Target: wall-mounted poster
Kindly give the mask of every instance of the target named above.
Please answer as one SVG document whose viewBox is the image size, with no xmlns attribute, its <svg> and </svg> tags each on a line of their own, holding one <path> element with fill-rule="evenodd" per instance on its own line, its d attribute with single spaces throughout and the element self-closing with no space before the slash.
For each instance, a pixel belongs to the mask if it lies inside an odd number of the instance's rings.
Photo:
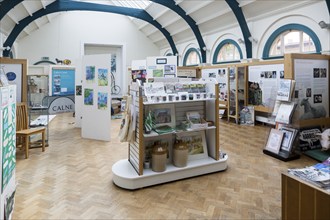
<svg viewBox="0 0 330 220">
<path fill-rule="evenodd" d="M 81 96 L 82 94 L 82 86 L 81 85 L 77 85 L 76 88 L 76 96 Z"/>
<path fill-rule="evenodd" d="M 227 101 L 228 95 L 228 68 L 216 68 L 212 69 L 202 69 L 202 78 L 205 79 L 213 78 L 217 80 L 219 87 L 219 100 L 222 101 Z"/>
<path fill-rule="evenodd" d="M 318 118 L 329 117 L 329 64 L 328 60 L 297 59 L 294 59 L 294 71 L 296 83 L 295 90 L 295 98 L 298 98 L 298 104 L 296 110 L 298 111 L 300 120 L 304 120 Z"/>
<path fill-rule="evenodd" d="M 85 75 L 86 83 L 94 83 L 95 79 L 95 66 L 86 66 L 86 70 Z"/>
<path fill-rule="evenodd" d="M 284 64 L 272 64 L 268 65 L 261 65 L 249 66 L 248 72 L 248 76 L 249 82 L 248 81 L 249 91 L 249 105 L 263 105 L 270 108 L 274 107 L 277 91 L 279 80 L 284 77 Z"/>
<path fill-rule="evenodd" d="M 106 110 L 108 105 L 108 93 L 106 92 L 98 92 L 98 109 L 102 110 Z"/>
<path fill-rule="evenodd" d="M 147 57 L 146 63 L 147 69 L 146 67 L 147 74 L 147 78 L 150 78 L 155 77 L 153 78 L 162 77 L 176 77 L 177 75 L 177 57 L 175 56 L 165 56 L 163 57 Z"/>
<path fill-rule="evenodd" d="M 49 80 L 50 80 L 50 84 L 49 95 L 52 96 L 63 96 L 74 95 L 75 93 L 75 68 L 73 67 L 56 66 L 52 66 L 51 68 Z"/>
<path fill-rule="evenodd" d="M 94 99 L 93 97 L 94 93 L 93 89 L 89 89 L 87 88 L 85 89 L 84 90 L 84 104 L 87 105 L 93 105 L 93 99 Z"/>
<path fill-rule="evenodd" d="M 99 68 L 98 71 L 98 85 L 101 86 L 108 86 L 108 69 L 104 68 Z"/>
</svg>

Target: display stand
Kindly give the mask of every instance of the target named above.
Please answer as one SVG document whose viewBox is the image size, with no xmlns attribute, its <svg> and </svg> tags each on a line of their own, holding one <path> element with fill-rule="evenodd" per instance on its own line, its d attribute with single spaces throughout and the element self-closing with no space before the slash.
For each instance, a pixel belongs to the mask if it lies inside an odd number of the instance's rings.
<svg viewBox="0 0 330 220">
<path fill-rule="evenodd" d="M 268 155 L 285 162 L 290 161 L 297 159 L 301 158 L 300 157 L 300 155 L 294 152 L 292 153 L 284 151 L 282 151 L 280 150 L 278 154 L 276 154 L 272 152 L 265 149 L 263 151 L 264 154 Z"/>
<path fill-rule="evenodd" d="M 189 100 L 167 101 L 159 103 L 154 103 L 148 102 L 143 94 L 143 87 L 137 82 L 131 85 L 130 90 L 130 94 L 133 98 L 134 110 L 137 115 L 135 138 L 129 144 L 129 152 L 128 159 L 121 160 L 117 162 L 112 166 L 113 178 L 113 182 L 118 186 L 127 189 L 136 189 L 181 179 L 226 170 L 228 155 L 221 156 L 219 146 L 219 126 L 218 107 L 219 103 L 218 96 L 218 86 L 216 82 L 200 82 L 206 84 L 208 90 L 212 97 L 195 100 Z M 164 107 L 174 109 L 175 119 L 174 123 L 178 125 L 185 119 L 187 109 L 200 112 L 205 120 L 214 122 L 214 126 L 210 126 L 192 131 L 175 131 L 164 134 L 157 134 L 155 131 L 150 134 L 145 134 L 143 126 L 146 114 L 150 108 L 160 105 Z M 172 145 L 177 135 L 191 135 L 191 132 L 200 132 L 205 135 L 206 144 L 204 153 L 207 152 L 207 155 L 196 155 L 202 157 L 198 159 L 189 159 L 194 157 L 188 156 L 188 161 L 187 166 L 183 167 L 175 167 L 172 163 L 171 159 Z M 146 167 L 146 154 L 149 141 L 168 140 L 169 146 L 169 159 L 164 172 L 154 172 L 150 167 Z"/>
<path fill-rule="evenodd" d="M 0 219 L 11 219 L 11 215 L 13 211 L 14 196 L 16 188 L 15 172 L 16 164 L 16 131 L 15 127 L 16 117 L 16 85 L 9 85 L 11 86 L 0 87 L 0 150 L 1 171 L 0 174 Z"/>
<path fill-rule="evenodd" d="M 237 66 L 229 68 L 229 78 L 228 89 L 229 93 L 228 102 L 228 122 L 230 119 L 234 119 L 237 125 L 239 122 L 239 114 L 242 108 L 247 105 L 247 66 L 245 65 L 242 66 L 238 65 Z"/>
<path fill-rule="evenodd" d="M 43 72 L 37 75 L 32 74 L 27 76 L 28 84 L 28 109 L 29 123 L 29 127 L 37 127 L 42 126 L 46 127 L 46 146 L 48 146 L 49 134 L 48 125 L 50 120 L 48 108 L 49 108 L 49 101 L 48 94 L 49 82 L 48 75 L 44 74 L 44 70 Z M 34 144 L 32 140 L 32 147 L 41 147 L 41 143 L 35 143 Z"/>
</svg>

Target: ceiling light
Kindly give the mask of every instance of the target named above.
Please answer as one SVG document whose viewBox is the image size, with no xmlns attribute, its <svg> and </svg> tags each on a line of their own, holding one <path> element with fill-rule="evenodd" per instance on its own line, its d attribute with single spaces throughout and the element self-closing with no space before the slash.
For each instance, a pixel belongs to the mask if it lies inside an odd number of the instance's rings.
<svg viewBox="0 0 330 220">
<path fill-rule="evenodd" d="M 241 38 L 240 37 L 237 41 L 239 42 L 237 43 L 244 44 L 245 43 L 243 39 Z"/>
<path fill-rule="evenodd" d="M 330 29 L 330 24 L 323 21 L 321 21 L 318 23 L 321 28 L 324 29 Z"/>
<path fill-rule="evenodd" d="M 258 41 L 258 40 L 254 38 L 251 36 L 248 38 L 251 43 L 257 43 Z"/>
</svg>

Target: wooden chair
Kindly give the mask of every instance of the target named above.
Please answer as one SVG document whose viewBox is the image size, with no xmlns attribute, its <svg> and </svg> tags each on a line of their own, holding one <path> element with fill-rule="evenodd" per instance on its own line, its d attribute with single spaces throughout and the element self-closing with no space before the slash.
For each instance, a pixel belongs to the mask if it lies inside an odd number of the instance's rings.
<svg viewBox="0 0 330 220">
<path fill-rule="evenodd" d="M 25 147 L 25 158 L 29 158 L 29 151 L 31 143 L 30 142 L 30 136 L 38 134 L 42 134 L 42 143 L 41 148 L 42 146 L 42 152 L 46 151 L 45 150 L 45 136 L 46 128 L 44 127 L 29 128 L 29 122 L 28 117 L 27 104 L 25 103 L 17 103 L 16 112 L 16 146 L 20 146 L 21 145 L 24 149 Z"/>
</svg>

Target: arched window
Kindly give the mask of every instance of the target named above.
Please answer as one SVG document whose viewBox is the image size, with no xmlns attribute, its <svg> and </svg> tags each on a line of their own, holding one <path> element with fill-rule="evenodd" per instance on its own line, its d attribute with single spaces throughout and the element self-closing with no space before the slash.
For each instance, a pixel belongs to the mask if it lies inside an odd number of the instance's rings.
<svg viewBox="0 0 330 220">
<path fill-rule="evenodd" d="M 276 30 L 269 38 L 266 43 L 263 53 L 263 58 L 265 59 L 278 58 L 282 58 L 285 53 L 320 53 L 321 49 L 321 45 L 319 40 L 316 34 L 312 30 L 307 27 L 303 25 L 297 24 L 290 24 L 283 26 Z"/>
<path fill-rule="evenodd" d="M 217 46 L 213 56 L 213 64 L 216 64 L 230 62 L 237 62 L 241 60 L 243 56 L 242 57 L 242 52 L 239 46 L 236 41 L 229 39 L 225 39 L 227 40 L 224 40 Z"/>
<path fill-rule="evenodd" d="M 200 64 L 201 62 L 201 56 L 199 51 L 195 48 L 189 48 L 185 54 L 183 62 L 183 66 L 195 66 Z"/>
</svg>

